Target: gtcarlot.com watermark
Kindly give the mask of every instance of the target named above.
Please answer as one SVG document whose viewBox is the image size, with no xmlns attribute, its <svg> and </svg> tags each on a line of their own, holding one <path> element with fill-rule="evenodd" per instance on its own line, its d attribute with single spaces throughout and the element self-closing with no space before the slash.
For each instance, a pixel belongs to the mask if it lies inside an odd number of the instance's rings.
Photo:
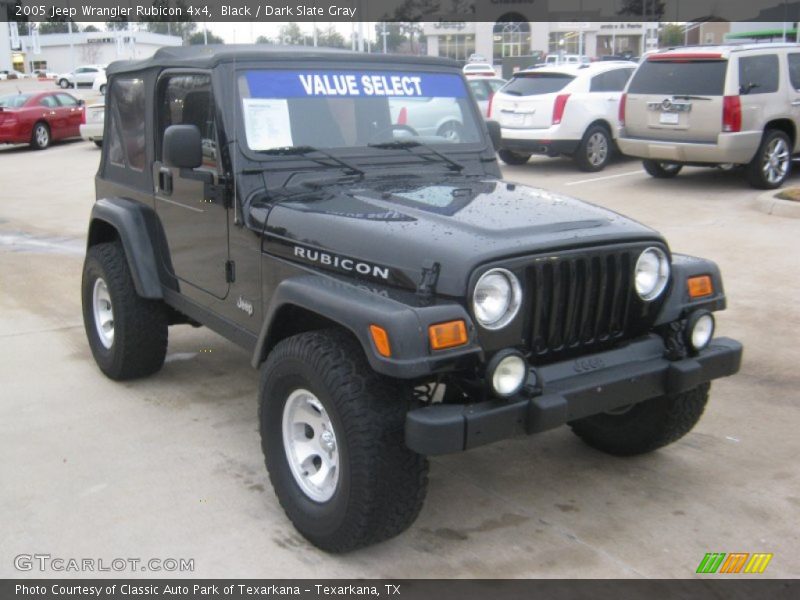
<svg viewBox="0 0 800 600">
<path fill-rule="evenodd" d="M 14 559 L 14 566 L 19 571 L 58 572 L 84 573 L 93 572 L 194 572 L 194 559 L 176 558 L 152 558 L 146 559 L 127 557 L 105 558 L 89 558 L 61 557 L 43 554 L 19 554 Z"/>
</svg>

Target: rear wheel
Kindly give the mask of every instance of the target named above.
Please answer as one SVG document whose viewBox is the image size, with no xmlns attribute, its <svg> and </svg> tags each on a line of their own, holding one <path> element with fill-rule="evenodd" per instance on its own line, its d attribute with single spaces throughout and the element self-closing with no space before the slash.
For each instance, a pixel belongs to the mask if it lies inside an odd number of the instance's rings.
<svg viewBox="0 0 800 600">
<path fill-rule="evenodd" d="M 626 409 L 591 416 L 571 422 L 570 427 L 583 441 L 594 448 L 612 455 L 627 456 L 650 452 L 676 441 L 685 435 L 694 427 L 701 417 L 708 399 L 710 384 L 706 383 L 679 394 L 662 396 L 633 405 Z"/>
<path fill-rule="evenodd" d="M 648 174 L 655 178 L 664 179 L 672 178 L 678 175 L 682 169 L 682 165 L 675 163 L 650 160 L 643 160 L 642 163 L 645 170 Z"/>
<path fill-rule="evenodd" d="M 751 186 L 760 189 L 773 189 L 781 186 L 788 176 L 791 168 L 791 146 L 789 138 L 782 130 L 769 130 L 765 134 L 761 144 L 754 158 L 746 167 L 746 177 Z"/>
<path fill-rule="evenodd" d="M 82 298 L 84 325 L 91 350 L 97 364 L 104 374 L 113 380 L 123 380 L 146 376 L 155 373 L 162 367 L 166 353 L 168 332 L 166 306 L 160 301 L 141 298 L 136 292 L 123 248 L 118 242 L 95 245 L 88 249 L 84 266 L 82 284 Z"/>
<path fill-rule="evenodd" d="M 584 135 L 574 157 L 576 163 L 581 170 L 588 172 L 595 172 L 604 169 L 611 157 L 612 147 L 611 137 L 607 129 L 600 125 L 594 125 L 587 130 Z"/>
<path fill-rule="evenodd" d="M 48 147 L 51 141 L 50 130 L 49 126 L 43 122 L 38 122 L 33 127 L 30 144 L 33 149 L 42 150 Z"/>
<path fill-rule="evenodd" d="M 498 155 L 505 164 L 512 165 L 522 165 L 527 163 L 531 155 L 529 154 L 519 153 L 504 149 L 498 150 Z"/>
<path fill-rule="evenodd" d="M 411 397 L 410 391 L 372 371 L 359 344 L 345 332 L 336 329 L 299 334 L 282 341 L 270 353 L 262 368 L 260 410 L 260 425 L 262 445 L 271 482 L 282 507 L 298 531 L 317 547 L 330 552 L 344 552 L 379 542 L 399 534 L 412 524 L 421 509 L 426 491 L 428 466 L 426 458 L 409 450 L 404 443 L 404 421 Z"/>
</svg>

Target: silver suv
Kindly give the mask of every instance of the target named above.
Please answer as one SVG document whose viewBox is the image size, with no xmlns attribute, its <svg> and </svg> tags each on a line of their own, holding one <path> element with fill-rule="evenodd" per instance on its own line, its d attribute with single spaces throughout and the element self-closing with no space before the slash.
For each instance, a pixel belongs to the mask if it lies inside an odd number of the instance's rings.
<svg viewBox="0 0 800 600">
<path fill-rule="evenodd" d="M 654 177 L 667 178 L 676 176 L 683 165 L 704 166 L 743 165 L 749 183 L 758 188 L 769 189 L 779 187 L 790 173 L 792 155 L 798 152 L 797 122 L 800 118 L 800 44 L 747 44 L 737 45 L 685 47 L 666 50 L 650 55 L 641 64 L 629 82 L 619 107 L 620 127 L 618 146 L 624 154 L 642 158 L 647 172 Z"/>
</svg>

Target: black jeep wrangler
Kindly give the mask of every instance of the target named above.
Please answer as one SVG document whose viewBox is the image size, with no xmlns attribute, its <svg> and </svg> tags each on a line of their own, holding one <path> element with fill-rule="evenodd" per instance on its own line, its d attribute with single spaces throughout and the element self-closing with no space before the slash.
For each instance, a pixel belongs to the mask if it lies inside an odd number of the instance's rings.
<svg viewBox="0 0 800 600">
<path fill-rule="evenodd" d="M 743 350 L 735 340 L 714 337 L 713 311 L 725 308 L 720 270 L 710 261 L 672 253 L 660 234 L 617 214 L 561 195 L 501 180 L 493 143 L 500 128 L 484 121 L 456 63 L 442 59 L 238 46 L 160 49 L 151 59 L 110 65 L 104 138 L 82 282 L 83 311 L 88 342 L 101 371 L 116 381 L 154 374 L 164 363 L 170 324 L 203 324 L 247 349 L 261 374 L 259 419 L 266 464 L 277 496 L 295 527 L 317 547 L 338 553 L 381 541 L 406 530 L 422 508 L 427 482 L 427 455 L 462 451 L 516 435 L 538 432 L 566 424 L 589 445 L 617 456 L 649 452 L 684 436 L 702 416 L 711 380 L 737 372 Z"/>
</svg>

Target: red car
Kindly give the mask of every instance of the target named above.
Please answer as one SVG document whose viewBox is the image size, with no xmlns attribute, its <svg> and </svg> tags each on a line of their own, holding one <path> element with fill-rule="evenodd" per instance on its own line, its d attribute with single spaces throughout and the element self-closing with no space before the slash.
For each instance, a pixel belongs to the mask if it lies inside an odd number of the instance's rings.
<svg viewBox="0 0 800 600">
<path fill-rule="evenodd" d="M 33 149 L 43 149 L 49 146 L 53 141 L 80 136 L 80 126 L 84 117 L 84 102 L 65 92 L 46 92 L 42 93 L 20 93 L 0 97 L 0 144 L 6 143 L 10 144 L 29 143 Z"/>
</svg>

